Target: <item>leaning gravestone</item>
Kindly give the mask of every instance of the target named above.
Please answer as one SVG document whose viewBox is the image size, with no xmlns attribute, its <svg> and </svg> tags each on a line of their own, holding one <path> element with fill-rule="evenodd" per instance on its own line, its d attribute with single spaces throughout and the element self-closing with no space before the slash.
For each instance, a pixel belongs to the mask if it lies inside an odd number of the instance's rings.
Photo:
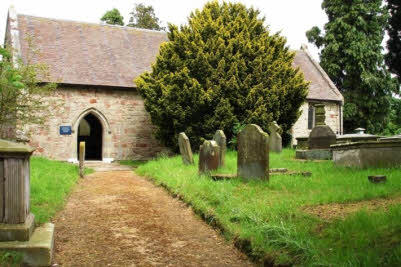
<svg viewBox="0 0 401 267">
<path fill-rule="evenodd" d="M 220 158 L 219 167 L 224 166 L 225 162 L 226 144 L 226 137 L 223 131 L 218 129 L 213 137 L 213 140 L 216 141 L 217 144 L 220 148 Z"/>
<path fill-rule="evenodd" d="M 316 125 L 312 130 L 309 136 L 309 148 L 310 150 L 315 149 L 330 149 L 330 145 L 336 144 L 336 135 L 329 126 L 325 125 L 325 111 L 324 106 L 323 104 L 319 104 L 315 106 L 316 110 Z"/>
<path fill-rule="evenodd" d="M 270 151 L 278 153 L 281 153 L 282 151 L 282 138 L 280 134 L 281 130 L 281 129 L 275 121 L 270 125 L 269 130 L 270 130 L 269 143 L 269 147 Z"/>
<path fill-rule="evenodd" d="M 238 145 L 237 167 L 238 177 L 249 178 L 260 178 L 268 180 L 269 178 L 269 135 L 262 130 L 258 125 L 252 124 L 248 124 L 238 135 L 237 139 Z"/>
<path fill-rule="evenodd" d="M 189 139 L 184 132 L 182 132 L 179 134 L 178 141 L 180 153 L 182 157 L 183 163 L 186 165 L 194 164 L 192 149 L 191 148 Z"/>
<path fill-rule="evenodd" d="M 219 168 L 220 158 L 220 148 L 215 141 L 211 141 L 205 140 L 203 144 L 203 145 L 200 146 L 199 159 L 199 173 L 206 173 L 212 170 L 216 170 Z"/>
</svg>

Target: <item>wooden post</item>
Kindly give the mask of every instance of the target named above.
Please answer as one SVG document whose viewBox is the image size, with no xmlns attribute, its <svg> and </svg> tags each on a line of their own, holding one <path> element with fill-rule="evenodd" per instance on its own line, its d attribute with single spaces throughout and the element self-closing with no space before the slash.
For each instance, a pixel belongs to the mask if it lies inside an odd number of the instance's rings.
<svg viewBox="0 0 401 267">
<path fill-rule="evenodd" d="M 82 179 L 84 176 L 84 172 L 85 152 L 85 142 L 80 142 L 79 147 L 79 174 Z"/>
</svg>

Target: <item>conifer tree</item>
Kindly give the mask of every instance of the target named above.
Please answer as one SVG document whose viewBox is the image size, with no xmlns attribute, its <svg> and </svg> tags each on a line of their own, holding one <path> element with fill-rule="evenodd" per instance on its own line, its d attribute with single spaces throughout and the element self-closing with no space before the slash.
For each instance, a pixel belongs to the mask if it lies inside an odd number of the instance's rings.
<svg viewBox="0 0 401 267">
<path fill-rule="evenodd" d="M 362 127 L 373 133 L 381 133 L 386 126 L 389 120 L 391 94 L 397 90 L 396 82 L 385 68 L 381 45 L 387 21 L 387 14 L 381 0 L 323 0 L 322 7 L 328 16 L 329 21 L 324 26 L 325 33 L 323 35 L 318 27 L 314 27 L 306 33 L 309 41 L 315 44 L 318 48 L 322 48 L 320 55 L 321 65 L 342 93 L 345 99 L 344 112 L 344 128 L 347 133 L 358 127 Z"/>
<path fill-rule="evenodd" d="M 204 138 L 210 139 L 217 129 L 224 130 L 229 140 L 232 136 L 234 125 L 238 123 L 242 124 L 253 123 L 257 124 L 267 131 L 270 123 L 275 120 L 287 132 L 300 116 L 299 110 L 306 97 L 308 84 L 299 70 L 292 68 L 294 54 L 286 45 L 286 39 L 277 34 L 270 34 L 268 28 L 264 26 L 264 19 L 259 17 L 259 11 L 253 8 L 247 8 L 242 4 L 213 1 L 206 4 L 203 9 L 191 13 L 187 24 L 180 27 L 170 24 L 168 36 L 169 40 L 161 46 L 159 54 L 151 72 L 144 73 L 135 81 L 141 94 L 145 100 L 145 106 L 156 129 L 156 137 L 169 147 L 177 148 L 177 138 L 179 133 L 185 131 L 192 144 L 196 149 Z"/>
<path fill-rule="evenodd" d="M 386 62 L 391 72 L 397 75 L 399 81 L 401 84 L 401 0 L 387 0 L 388 8 L 390 14 L 389 23 L 387 28 L 389 39 L 387 42 L 387 46 L 388 52 L 386 56 Z"/>
</svg>

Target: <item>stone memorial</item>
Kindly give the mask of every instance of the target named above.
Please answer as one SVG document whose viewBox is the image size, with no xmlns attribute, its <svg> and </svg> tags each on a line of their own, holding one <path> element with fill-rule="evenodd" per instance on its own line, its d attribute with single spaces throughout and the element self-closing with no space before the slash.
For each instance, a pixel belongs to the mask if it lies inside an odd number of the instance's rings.
<svg viewBox="0 0 401 267">
<path fill-rule="evenodd" d="M 330 127 L 325 124 L 325 111 L 324 106 L 323 104 L 319 104 L 315 106 L 316 110 L 316 125 L 312 130 L 309 136 L 309 149 L 330 149 L 330 145 L 336 144 L 336 135 L 332 130 Z"/>
<path fill-rule="evenodd" d="M 332 145 L 331 147 L 333 151 L 333 160 L 335 165 L 348 167 L 365 168 L 388 168 L 401 167 L 401 139 L 395 139 L 393 140 L 369 141 L 348 143 Z"/>
<path fill-rule="evenodd" d="M 200 146 L 199 157 L 199 173 L 208 173 L 209 171 L 216 170 L 219 168 L 220 162 L 220 148 L 217 143 L 213 140 L 209 141 L 210 140 L 205 140 L 203 144 Z"/>
<path fill-rule="evenodd" d="M 258 125 L 252 124 L 248 124 L 237 136 L 238 147 L 237 166 L 237 176 L 248 179 L 259 178 L 269 180 L 269 135 L 262 130 Z"/>
<path fill-rule="evenodd" d="M 34 150 L 29 146 L 0 139 L 0 251 L 7 251 L 11 250 L 21 252 L 23 256 L 23 263 L 33 266 L 50 266 L 52 257 L 54 237 L 54 225 L 50 223 L 41 225 L 35 229 L 35 217 L 30 211 L 30 157 Z"/>
<path fill-rule="evenodd" d="M 221 130 L 217 130 L 213 137 L 213 140 L 216 141 L 217 144 L 220 148 L 220 158 L 219 167 L 220 167 L 224 166 L 225 162 L 226 144 L 226 137 L 223 131 Z"/>
<path fill-rule="evenodd" d="M 348 143 L 364 141 L 377 141 L 380 137 L 376 135 L 368 134 L 364 133 L 365 129 L 361 128 L 358 128 L 354 130 L 356 132 L 352 134 L 338 135 L 337 138 L 337 144 Z"/>
<path fill-rule="evenodd" d="M 323 104 L 315 105 L 316 115 L 316 126 L 312 130 L 309 136 L 308 141 L 308 149 L 300 149 L 296 150 L 296 159 L 317 160 L 332 160 L 332 151 L 330 148 L 331 145 L 336 144 L 336 135 L 329 126 L 325 125 L 325 110 Z"/>
<path fill-rule="evenodd" d="M 194 164 L 193 155 L 189 139 L 184 132 L 182 132 L 179 134 L 178 141 L 180 153 L 182 157 L 183 163 L 186 165 Z"/>
<path fill-rule="evenodd" d="M 280 134 L 282 130 L 281 129 L 275 121 L 270 125 L 269 129 L 270 133 L 269 138 L 269 150 L 272 152 L 281 153 L 282 151 L 282 138 Z"/>
</svg>

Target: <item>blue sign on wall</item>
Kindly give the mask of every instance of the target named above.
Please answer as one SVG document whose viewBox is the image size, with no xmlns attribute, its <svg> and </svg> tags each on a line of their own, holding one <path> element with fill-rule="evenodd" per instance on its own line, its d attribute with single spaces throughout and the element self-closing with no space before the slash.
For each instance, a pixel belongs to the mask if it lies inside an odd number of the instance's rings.
<svg viewBox="0 0 401 267">
<path fill-rule="evenodd" d="M 60 135 L 71 135 L 72 131 L 71 126 L 60 126 Z"/>
</svg>

